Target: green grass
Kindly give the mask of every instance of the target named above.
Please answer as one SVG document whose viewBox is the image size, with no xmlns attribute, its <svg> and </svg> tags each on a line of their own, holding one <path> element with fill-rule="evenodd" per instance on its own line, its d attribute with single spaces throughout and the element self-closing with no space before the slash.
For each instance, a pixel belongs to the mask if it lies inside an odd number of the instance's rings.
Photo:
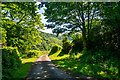
<svg viewBox="0 0 120 80">
<path fill-rule="evenodd" d="M 11 72 L 13 73 L 13 75 L 12 79 L 16 80 L 20 80 L 24 79 L 27 75 L 27 73 L 30 68 L 32 64 L 39 56 L 44 55 L 48 55 L 48 51 L 36 51 L 40 53 L 37 54 L 37 56 L 33 56 L 32 58 L 21 58 L 22 63 L 20 67 L 20 68 L 15 71 Z"/>
<path fill-rule="evenodd" d="M 78 56 L 82 56 L 80 54 L 76 56 L 74 57 L 76 58 L 71 58 L 65 57 L 64 58 L 65 54 L 62 59 L 62 57 L 60 58 L 61 57 L 52 58 L 53 62 L 59 67 L 63 69 L 68 70 L 82 74 L 91 76 L 95 78 L 110 78 L 108 79 L 115 78 L 120 78 L 118 71 L 119 70 L 117 66 L 114 66 L 110 64 L 106 65 L 104 62 L 103 64 L 97 63 L 95 64 L 91 63 L 81 62 L 81 59 L 78 59 Z M 116 64 L 119 64 L 117 62 L 116 60 Z"/>
<path fill-rule="evenodd" d="M 33 62 L 38 58 L 36 57 L 32 57 L 34 58 L 29 58 L 25 59 L 23 58 L 21 59 L 22 63 L 23 64 L 31 62 Z"/>
<path fill-rule="evenodd" d="M 20 80 L 24 79 L 27 75 L 27 73 L 30 68 L 32 64 L 32 62 L 30 62 L 28 63 L 22 64 L 20 68 L 21 69 L 16 70 L 18 71 L 13 72 L 14 76 L 13 74 L 13 79 Z"/>
<path fill-rule="evenodd" d="M 17 68 L 17 70 L 12 72 L 13 74 L 13 76 L 11 80 L 13 79 L 16 80 L 23 80 L 27 75 L 27 73 L 30 68 L 32 64 L 37 58 L 29 58 L 27 59 L 21 59 L 22 63 L 22 64 L 18 70 Z"/>
<path fill-rule="evenodd" d="M 62 59 L 67 58 L 70 56 L 68 55 L 64 55 L 62 56 L 54 57 L 50 56 L 51 59 L 54 60 L 58 60 Z"/>
<path fill-rule="evenodd" d="M 61 51 L 60 49 L 59 51 L 58 51 L 48 57 L 52 58 L 50 59 L 59 58 L 57 57 Z"/>
</svg>

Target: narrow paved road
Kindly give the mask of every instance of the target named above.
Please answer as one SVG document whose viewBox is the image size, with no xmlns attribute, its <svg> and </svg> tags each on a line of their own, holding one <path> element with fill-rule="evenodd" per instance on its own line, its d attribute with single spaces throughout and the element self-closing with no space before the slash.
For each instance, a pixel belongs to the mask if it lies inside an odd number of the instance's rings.
<svg viewBox="0 0 120 80">
<path fill-rule="evenodd" d="M 30 70 L 26 79 L 27 80 L 44 80 L 42 79 L 47 80 L 70 80 L 72 77 L 64 72 L 63 70 L 59 69 L 52 63 L 50 57 L 49 59 L 48 55 L 42 55 L 44 56 L 40 56 L 36 61 L 35 59 L 35 62 L 32 66 L 31 70 Z"/>
<path fill-rule="evenodd" d="M 29 72 L 27 78 L 26 76 L 26 80 L 97 80 L 91 77 L 80 74 L 75 74 L 77 73 L 63 71 L 62 69 L 58 68 L 52 63 L 50 57 L 49 59 L 48 55 L 44 55 L 40 56 L 37 60 L 36 59 L 32 66 L 30 71 Z"/>
</svg>

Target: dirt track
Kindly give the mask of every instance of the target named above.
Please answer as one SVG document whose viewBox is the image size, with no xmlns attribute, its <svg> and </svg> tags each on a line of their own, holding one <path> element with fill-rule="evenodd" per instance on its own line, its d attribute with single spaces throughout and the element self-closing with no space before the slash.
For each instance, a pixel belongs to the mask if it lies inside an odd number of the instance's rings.
<svg viewBox="0 0 120 80">
<path fill-rule="evenodd" d="M 30 70 L 26 79 L 27 80 L 77 80 L 75 79 L 80 80 L 87 80 L 85 79 L 96 80 L 90 77 L 79 75 L 74 74 L 76 73 L 72 73 L 76 76 L 73 76 L 67 72 L 63 71 L 62 69 L 58 68 L 52 63 L 50 57 L 49 59 L 48 55 L 45 55 L 41 56 L 36 60 L 35 61 L 31 68 L 31 70 Z"/>
</svg>

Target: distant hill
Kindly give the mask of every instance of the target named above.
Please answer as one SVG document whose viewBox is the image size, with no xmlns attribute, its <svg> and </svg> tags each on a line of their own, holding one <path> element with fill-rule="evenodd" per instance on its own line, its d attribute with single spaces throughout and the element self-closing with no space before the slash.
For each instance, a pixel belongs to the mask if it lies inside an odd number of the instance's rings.
<svg viewBox="0 0 120 80">
<path fill-rule="evenodd" d="M 42 38 L 42 43 L 37 45 L 36 48 L 37 49 L 38 49 L 42 51 L 46 51 L 47 49 L 47 51 L 51 49 L 51 48 L 54 44 L 58 44 L 58 45 L 62 46 L 62 37 L 60 36 L 57 37 L 56 35 L 48 33 L 42 32 L 41 31 L 40 35 Z"/>
</svg>

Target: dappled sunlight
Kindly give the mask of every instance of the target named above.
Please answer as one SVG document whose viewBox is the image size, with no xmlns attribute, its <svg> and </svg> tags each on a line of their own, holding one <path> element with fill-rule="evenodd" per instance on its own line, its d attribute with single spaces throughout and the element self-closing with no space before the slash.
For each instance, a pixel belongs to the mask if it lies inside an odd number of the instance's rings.
<svg viewBox="0 0 120 80">
<path fill-rule="evenodd" d="M 25 58 L 21 59 L 22 63 L 33 62 L 38 58 L 32 58 L 24 59 Z"/>
<path fill-rule="evenodd" d="M 49 56 L 49 57 L 53 59 L 57 57 L 61 51 L 62 50 L 58 51 L 55 53 Z"/>
<path fill-rule="evenodd" d="M 26 79 L 26 80 L 39 79 L 61 79 L 61 80 L 66 78 L 70 78 L 70 76 L 68 76 L 68 75 L 64 73 L 65 72 L 59 69 L 57 69 L 57 67 L 50 61 L 37 61 L 32 65 L 32 69 L 29 73 Z"/>
<path fill-rule="evenodd" d="M 87 64 L 82 62 L 79 61 L 81 60 L 76 60 L 72 59 L 74 60 L 70 59 L 61 59 L 57 60 L 53 60 L 53 61 L 57 66 L 66 70 L 75 71 L 73 72 L 81 73 L 85 75 L 94 76 L 97 78 L 102 78 L 106 77 L 111 78 L 109 77 L 115 78 L 119 76 L 117 76 L 118 74 L 118 68 L 116 67 L 111 66 L 108 68 L 109 67 L 104 67 L 106 65 L 102 64 L 105 65 L 103 66 L 99 64 L 89 64 L 91 63 Z"/>
<path fill-rule="evenodd" d="M 84 76 L 89 74 L 85 74 L 88 72 L 90 73 L 93 71 L 88 70 L 89 66 L 88 68 L 89 65 L 81 63 L 80 65 L 79 61 L 72 60 L 74 61 L 67 59 L 60 59 L 58 60 L 53 60 L 54 63 L 59 67 L 66 70 L 76 72 L 78 72 L 76 73 L 73 73 L 73 75 L 71 72 L 70 75 L 71 73 L 75 78 L 76 79 L 84 79 L 82 80 L 87 79 L 91 79 L 96 80 L 91 77 L 88 77 L 91 75 L 87 76 Z M 77 74 L 78 73 L 79 73 L 80 74 Z M 82 74 L 81 75 L 81 73 L 82 73 Z M 75 75 L 74 74 L 75 74 L 77 75 Z M 83 75 L 83 74 L 84 74 L 85 75 Z"/>
<path fill-rule="evenodd" d="M 36 2 L 18 2 L 20 3 L 12 2 L 13 3 L 6 2 L 1 3 L 1 12 L 2 28 L 0 33 L 2 37 L 0 41 L 2 53 L 2 66 L 3 70 L 2 75 L 3 80 L 23 80 L 23 78 L 27 80 L 40 80 L 47 79 L 45 80 L 52 79 L 50 80 L 56 79 L 56 80 L 60 79 L 61 80 L 66 79 L 70 80 L 77 79 L 89 79 L 100 78 L 106 80 L 105 78 L 110 79 L 119 79 L 120 77 L 120 47 L 120 17 L 119 10 L 120 12 L 120 6 L 119 2 L 115 2 L 109 3 L 105 2 L 101 3 L 93 2 L 72 2 L 70 3 L 66 2 L 62 3 L 52 2 L 41 2 L 36 4 Z M 46 29 L 52 29 L 53 34 L 48 33 Z M 45 28 L 45 32 L 41 32 L 44 30 Z"/>
<path fill-rule="evenodd" d="M 51 57 L 52 60 L 57 60 L 67 58 L 69 57 L 69 55 L 65 55 L 63 56 Z"/>
</svg>

